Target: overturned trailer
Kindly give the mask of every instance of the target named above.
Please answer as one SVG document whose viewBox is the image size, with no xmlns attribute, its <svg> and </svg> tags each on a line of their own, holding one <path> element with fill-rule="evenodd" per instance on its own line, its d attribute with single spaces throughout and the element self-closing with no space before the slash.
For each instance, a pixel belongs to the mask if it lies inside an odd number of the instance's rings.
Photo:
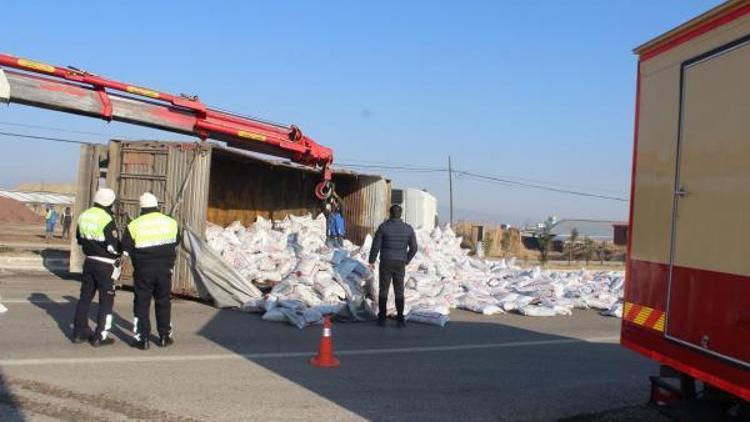
<svg viewBox="0 0 750 422">
<path fill-rule="evenodd" d="M 310 168 L 284 161 L 270 160 L 253 154 L 212 143 L 191 143 L 111 140 L 108 145 L 86 145 L 81 147 L 74 217 L 91 205 L 94 192 L 100 187 L 109 187 L 118 194 L 114 209 L 118 229 L 123 230 L 131 219 L 137 218 L 139 211 L 138 197 L 148 190 L 156 195 L 164 212 L 172 214 L 181 226 L 200 236 L 204 235 L 207 221 L 223 226 L 239 220 L 247 226 L 259 217 L 277 220 L 291 215 L 318 214 L 321 202 L 313 194 L 314 186 L 319 180 L 319 174 Z M 347 223 L 347 238 L 356 243 L 361 243 L 368 233 L 372 233 L 386 217 L 391 191 L 390 181 L 378 175 L 367 175 L 340 169 L 334 171 L 333 180 L 343 205 L 343 213 Z M 190 296 L 199 296 L 187 252 L 180 248 L 174 271 L 173 292 Z M 71 249 L 70 272 L 81 272 L 83 257 L 73 239 Z M 122 281 L 125 285 L 132 284 L 127 268 Z"/>
</svg>

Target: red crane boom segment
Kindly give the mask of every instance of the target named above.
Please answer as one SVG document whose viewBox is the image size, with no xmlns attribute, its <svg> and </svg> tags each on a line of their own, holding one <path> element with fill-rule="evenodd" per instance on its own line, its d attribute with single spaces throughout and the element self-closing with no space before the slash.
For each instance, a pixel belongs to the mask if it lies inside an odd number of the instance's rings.
<svg viewBox="0 0 750 422">
<path fill-rule="evenodd" d="M 172 94 L 104 78 L 86 71 L 71 67 L 60 67 L 0 53 L 0 66 L 17 69 L 23 72 L 0 69 L 0 101 L 11 102 L 99 118 L 109 121 L 113 120 L 196 136 L 203 140 L 210 138 L 224 142 L 233 147 L 286 158 L 297 163 L 322 169 L 323 179 L 314 192 L 321 199 L 327 199 L 332 191 L 330 166 L 333 160 L 333 151 L 307 137 L 296 125 L 284 126 L 209 108 L 196 97 Z"/>
</svg>

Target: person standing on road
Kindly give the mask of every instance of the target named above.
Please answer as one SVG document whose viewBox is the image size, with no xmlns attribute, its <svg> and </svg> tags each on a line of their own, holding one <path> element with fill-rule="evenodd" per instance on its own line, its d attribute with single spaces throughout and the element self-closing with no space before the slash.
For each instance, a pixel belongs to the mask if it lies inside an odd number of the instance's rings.
<svg viewBox="0 0 750 422">
<path fill-rule="evenodd" d="M 112 315 L 115 293 L 115 281 L 119 278 L 120 270 L 119 266 L 120 246 L 111 207 L 115 200 L 116 194 L 110 189 L 103 188 L 98 190 L 94 196 L 94 206 L 86 210 L 79 216 L 76 235 L 77 241 L 81 246 L 86 257 L 83 267 L 83 273 L 79 300 L 76 307 L 72 341 L 76 343 L 82 343 L 87 340 L 95 347 L 114 344 L 114 339 L 108 336 L 112 325 Z M 98 290 L 99 300 L 96 331 L 92 334 L 88 322 L 89 309 L 93 298 Z"/>
<path fill-rule="evenodd" d="M 72 223 L 72 213 L 70 207 L 66 207 L 63 214 L 62 219 L 62 239 L 68 239 L 70 235 L 70 230 Z"/>
<path fill-rule="evenodd" d="M 174 219 L 159 212 L 157 198 L 149 192 L 145 192 L 140 198 L 141 215 L 129 224 L 123 238 L 123 251 L 131 258 L 134 269 L 134 327 L 135 339 L 134 346 L 142 350 L 148 350 L 151 327 L 149 314 L 152 296 L 155 302 L 155 311 L 160 348 L 174 344 L 171 322 L 171 286 L 173 269 L 176 257 L 176 248 L 180 240 L 178 224 Z"/>
<path fill-rule="evenodd" d="M 404 288 L 405 268 L 411 261 L 417 252 L 418 248 L 415 232 L 411 226 L 401 220 L 402 208 L 398 205 L 391 205 L 390 210 L 390 218 L 379 226 L 374 237 L 369 257 L 370 268 L 373 268 L 375 262 L 380 254 L 379 277 L 379 293 L 378 304 L 379 308 L 378 321 L 378 326 L 385 326 L 386 318 L 388 292 L 391 284 L 393 282 L 397 312 L 397 323 L 399 327 L 405 327 L 404 312 Z"/>
</svg>

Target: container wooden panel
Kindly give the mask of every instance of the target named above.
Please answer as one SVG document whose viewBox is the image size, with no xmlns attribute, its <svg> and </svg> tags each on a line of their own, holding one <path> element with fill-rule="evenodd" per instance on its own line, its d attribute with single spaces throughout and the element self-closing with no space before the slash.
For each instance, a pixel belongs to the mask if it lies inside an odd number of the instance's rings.
<svg viewBox="0 0 750 422">
<path fill-rule="evenodd" d="M 110 159 L 108 171 L 111 179 L 116 180 L 114 187 L 119 196 L 115 209 L 118 226 L 123 233 L 128 223 L 140 214 L 139 196 L 145 192 L 151 192 L 158 198 L 162 212 L 173 215 L 182 229 L 188 228 L 201 235 L 205 232 L 206 208 L 211 159 L 211 144 L 158 142 L 125 142 L 115 141 L 110 144 Z M 193 295 L 195 288 L 187 256 L 180 248 L 174 269 L 173 292 Z M 132 285 L 132 268 L 126 268 L 123 274 L 123 284 Z"/>
<path fill-rule="evenodd" d="M 100 169 L 102 165 L 107 159 L 106 147 L 103 146 L 90 144 L 80 146 L 79 165 L 77 177 L 76 197 L 75 204 L 73 208 L 73 226 L 75 227 L 79 215 L 85 210 L 93 205 L 93 198 L 94 194 L 99 187 L 101 174 Z M 85 258 L 74 234 L 70 239 L 71 246 L 70 250 L 69 271 L 75 273 L 81 273 L 83 264 Z"/>
<path fill-rule="evenodd" d="M 234 221 L 241 221 L 244 226 L 254 222 L 258 216 L 268 219 L 282 219 L 289 215 L 303 215 L 307 213 L 317 213 L 320 209 L 319 201 L 314 196 L 313 189 L 320 177 L 316 174 L 298 169 L 273 165 L 243 156 L 237 156 L 216 150 L 212 158 L 212 173 L 209 183 L 208 220 L 223 227 Z"/>
<path fill-rule="evenodd" d="M 212 159 L 212 172 L 210 180 L 207 219 L 213 223 L 224 226 L 236 221 L 241 221 L 243 225 L 252 224 L 259 216 L 268 219 L 282 219 L 289 215 L 319 214 L 321 203 L 314 195 L 314 185 L 320 181 L 320 174 L 304 168 L 276 164 L 215 148 Z M 381 177 L 364 175 L 341 171 L 333 173 L 337 192 L 341 196 L 347 228 L 347 238 L 356 243 L 361 243 L 368 233 L 373 233 L 377 226 L 385 220 L 390 202 L 390 182 Z"/>
</svg>

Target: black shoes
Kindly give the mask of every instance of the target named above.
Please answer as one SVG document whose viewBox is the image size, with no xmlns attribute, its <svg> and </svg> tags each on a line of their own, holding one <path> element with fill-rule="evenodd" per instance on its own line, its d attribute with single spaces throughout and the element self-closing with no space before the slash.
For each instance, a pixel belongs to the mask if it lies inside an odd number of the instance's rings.
<svg viewBox="0 0 750 422">
<path fill-rule="evenodd" d="M 157 344 L 159 347 L 166 347 L 170 346 L 174 344 L 174 339 L 170 336 L 160 336 L 160 337 Z"/>
<path fill-rule="evenodd" d="M 102 339 L 101 336 L 93 335 L 89 341 L 91 345 L 91 346 L 96 347 L 106 346 L 111 345 L 115 343 L 115 339 L 110 337 L 109 337 Z"/>
<path fill-rule="evenodd" d="M 149 349 L 149 340 L 145 337 L 138 340 L 135 340 L 132 345 L 136 348 L 144 351 Z"/>
<path fill-rule="evenodd" d="M 396 320 L 398 329 L 399 328 L 405 328 L 406 326 L 405 318 L 401 317 Z M 378 327 L 385 327 L 386 325 L 386 319 L 384 318 L 378 318 L 377 323 Z"/>
</svg>

